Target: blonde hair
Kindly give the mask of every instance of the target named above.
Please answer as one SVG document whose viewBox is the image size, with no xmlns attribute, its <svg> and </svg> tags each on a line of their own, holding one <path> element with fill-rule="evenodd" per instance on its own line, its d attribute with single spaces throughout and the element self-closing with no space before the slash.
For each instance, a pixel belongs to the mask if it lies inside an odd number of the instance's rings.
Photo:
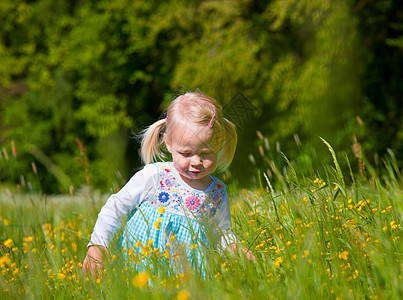
<svg viewBox="0 0 403 300">
<path fill-rule="evenodd" d="M 160 160 L 166 159 L 164 148 L 165 141 L 171 142 L 174 134 L 185 130 L 187 122 L 199 125 L 210 126 L 214 132 L 214 137 L 218 142 L 220 146 L 217 159 L 217 168 L 221 171 L 225 170 L 231 163 L 236 149 L 237 139 L 237 135 L 234 124 L 222 116 L 222 107 L 212 98 L 204 94 L 197 92 L 189 92 L 178 97 L 172 101 L 166 112 L 166 118 L 156 122 L 143 131 L 142 135 L 141 150 L 141 157 L 144 163 L 147 164 Z"/>
</svg>

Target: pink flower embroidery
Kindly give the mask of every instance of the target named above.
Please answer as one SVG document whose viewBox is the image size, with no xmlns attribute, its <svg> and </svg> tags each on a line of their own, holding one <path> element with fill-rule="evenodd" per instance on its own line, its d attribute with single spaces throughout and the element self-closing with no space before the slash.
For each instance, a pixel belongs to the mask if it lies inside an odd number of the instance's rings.
<svg viewBox="0 0 403 300">
<path fill-rule="evenodd" d="M 191 210 L 195 210 L 199 207 L 200 203 L 199 199 L 196 197 L 192 195 L 192 196 L 187 197 L 185 201 L 185 205 Z"/>
<path fill-rule="evenodd" d="M 218 189 L 224 188 L 223 187 L 223 185 L 219 183 L 216 185 Z"/>
<path fill-rule="evenodd" d="M 174 181 L 172 179 L 168 178 L 167 177 L 164 181 L 165 185 L 169 187 L 173 186 L 174 185 Z"/>
</svg>

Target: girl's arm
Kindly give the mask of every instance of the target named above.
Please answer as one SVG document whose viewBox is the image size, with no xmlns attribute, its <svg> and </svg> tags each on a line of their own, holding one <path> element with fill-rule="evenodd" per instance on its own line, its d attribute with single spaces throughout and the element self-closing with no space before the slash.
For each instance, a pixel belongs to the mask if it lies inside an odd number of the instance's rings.
<svg viewBox="0 0 403 300">
<path fill-rule="evenodd" d="M 248 260 L 256 261 L 255 257 L 250 250 L 240 245 L 236 237 L 232 231 L 231 218 L 228 197 L 227 193 L 225 193 L 222 209 L 220 210 L 218 218 L 218 225 L 220 229 L 223 233 L 221 240 L 221 245 L 222 249 L 228 248 L 231 252 L 235 253 L 235 252 L 240 250 L 245 253 Z"/>
<path fill-rule="evenodd" d="M 94 275 L 101 269 L 105 257 L 109 257 L 108 245 L 113 238 L 115 233 L 120 227 L 124 217 L 131 213 L 141 202 L 146 200 L 154 193 L 158 179 L 158 169 L 153 165 L 146 165 L 141 171 L 137 172 L 119 192 L 109 197 L 106 203 L 102 208 L 99 214 L 91 236 L 91 239 L 88 245 L 88 251 L 85 259 L 83 263 L 84 270 L 89 272 Z"/>
<path fill-rule="evenodd" d="M 221 238 L 221 248 L 223 249 L 227 248 L 230 244 L 236 243 L 238 242 L 236 237 L 232 231 L 231 217 L 228 197 L 227 193 L 225 193 L 222 206 L 220 210 L 218 210 L 216 218 L 217 224 L 218 224 L 219 228 L 223 234 Z"/>
<path fill-rule="evenodd" d="M 150 164 L 145 166 L 143 169 L 136 173 L 122 189 L 117 193 L 110 196 L 106 203 L 102 208 L 99 214 L 88 246 L 97 245 L 102 246 L 107 248 L 113 238 L 115 233 L 120 227 L 124 217 L 131 213 L 141 202 L 145 200 L 154 192 L 158 178 L 158 171 L 156 167 Z"/>
</svg>

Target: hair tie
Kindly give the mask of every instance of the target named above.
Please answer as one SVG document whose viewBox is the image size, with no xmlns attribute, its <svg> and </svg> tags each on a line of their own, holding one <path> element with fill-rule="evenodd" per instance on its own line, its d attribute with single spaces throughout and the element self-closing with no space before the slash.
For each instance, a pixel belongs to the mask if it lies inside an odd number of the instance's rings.
<svg viewBox="0 0 403 300">
<path fill-rule="evenodd" d="M 208 125 L 210 129 L 211 128 L 213 127 L 213 123 L 215 118 L 215 113 L 213 113 L 212 117 Z"/>
</svg>

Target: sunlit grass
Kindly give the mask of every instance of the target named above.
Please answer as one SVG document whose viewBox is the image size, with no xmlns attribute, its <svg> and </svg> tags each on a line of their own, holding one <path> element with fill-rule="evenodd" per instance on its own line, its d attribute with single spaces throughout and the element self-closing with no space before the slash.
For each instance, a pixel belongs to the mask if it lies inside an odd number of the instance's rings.
<svg viewBox="0 0 403 300">
<path fill-rule="evenodd" d="M 339 169 L 334 172 L 329 171 L 325 177 L 314 174 L 309 179 L 298 175 L 298 170 L 289 170 L 290 176 L 283 176 L 281 188 L 273 188 L 267 175 L 261 187 L 253 191 L 242 189 L 230 194 L 233 219 L 233 229 L 244 246 L 252 250 L 257 262 L 249 261 L 241 254 L 234 255 L 209 251 L 206 269 L 207 279 L 203 279 L 185 265 L 180 271 L 175 271 L 168 262 L 175 259 L 167 252 L 158 251 L 147 245 L 135 245 L 144 249 L 141 256 L 131 255 L 128 248 L 127 258 L 134 264 L 147 260 L 153 262 L 153 266 L 139 272 L 122 262 L 123 255 L 116 250 L 112 250 L 111 261 L 100 276 L 95 277 L 89 276 L 82 271 L 82 262 L 86 253 L 86 248 L 98 211 L 92 206 L 93 200 L 99 210 L 106 199 L 88 195 L 70 197 L 66 196 L 64 200 L 52 199 L 32 192 L 23 194 L 17 190 L 1 195 L 0 210 L 0 299 L 15 298 L 21 299 L 74 298 L 85 299 L 106 298 L 110 299 L 137 298 L 219 299 L 234 298 L 353 299 L 357 298 L 382 299 L 399 299 L 403 293 L 402 234 L 401 224 L 403 208 L 400 172 L 392 161 L 385 164 L 389 175 L 379 178 L 373 173 L 369 173 L 367 178 L 351 178 L 352 184 L 346 187 Z"/>
</svg>

